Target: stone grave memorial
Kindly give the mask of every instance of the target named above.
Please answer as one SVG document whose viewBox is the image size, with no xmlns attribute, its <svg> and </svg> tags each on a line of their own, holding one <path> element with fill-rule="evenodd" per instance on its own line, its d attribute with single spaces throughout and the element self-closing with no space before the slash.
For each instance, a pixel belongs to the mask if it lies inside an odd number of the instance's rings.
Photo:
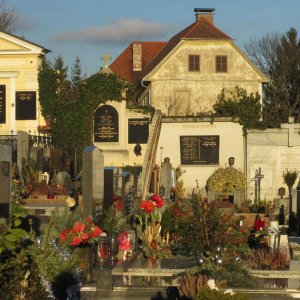
<svg viewBox="0 0 300 300">
<path fill-rule="evenodd" d="M 10 211 L 11 213 L 11 168 L 12 150 L 11 146 L 5 145 L 0 145 L 0 219 L 6 223 L 8 222 Z"/>
</svg>

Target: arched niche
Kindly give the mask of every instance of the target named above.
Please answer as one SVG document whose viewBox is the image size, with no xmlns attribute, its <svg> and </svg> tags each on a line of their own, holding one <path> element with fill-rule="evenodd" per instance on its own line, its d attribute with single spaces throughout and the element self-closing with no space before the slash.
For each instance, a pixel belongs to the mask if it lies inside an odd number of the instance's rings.
<svg viewBox="0 0 300 300">
<path fill-rule="evenodd" d="M 99 107 L 98 107 L 94 114 L 94 142 L 118 142 L 119 140 L 119 115 L 117 111 L 113 106 L 107 105 L 103 105 Z"/>
</svg>

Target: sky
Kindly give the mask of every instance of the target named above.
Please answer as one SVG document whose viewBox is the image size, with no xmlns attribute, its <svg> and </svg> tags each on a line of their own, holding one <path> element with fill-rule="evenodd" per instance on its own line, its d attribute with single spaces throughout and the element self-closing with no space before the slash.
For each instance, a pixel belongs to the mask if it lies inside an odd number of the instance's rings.
<svg viewBox="0 0 300 300">
<path fill-rule="evenodd" d="M 47 55 L 51 61 L 60 54 L 70 70 L 77 56 L 80 58 L 82 68 L 87 76 L 94 74 L 105 64 L 101 57 L 107 53 L 112 57 L 112 61 L 133 41 L 167 41 L 174 35 L 195 21 L 194 8 L 215 8 L 214 24 L 221 30 L 233 38 L 236 44 L 242 49 L 251 38 L 258 38 L 267 33 L 276 32 L 285 33 L 292 27 L 296 28 L 300 36 L 300 24 L 299 20 L 300 6 L 300 0 L 210 0 L 84 0 L 6 0 L 8 7 L 15 7 L 18 17 L 15 23 L 13 34 L 17 35 L 52 51 Z"/>
</svg>

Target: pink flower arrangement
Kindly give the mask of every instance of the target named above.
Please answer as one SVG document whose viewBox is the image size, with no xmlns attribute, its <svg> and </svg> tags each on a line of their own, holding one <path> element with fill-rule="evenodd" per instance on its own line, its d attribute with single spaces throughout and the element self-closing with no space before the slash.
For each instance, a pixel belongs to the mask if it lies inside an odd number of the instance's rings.
<svg viewBox="0 0 300 300">
<path fill-rule="evenodd" d="M 100 227 L 96 226 L 95 225 L 92 220 L 88 217 L 86 217 L 86 219 L 82 222 L 76 222 L 73 226 L 71 230 L 64 229 L 59 235 L 61 242 L 65 242 L 70 246 L 81 246 L 83 245 L 92 243 L 96 241 L 100 236 L 103 232 L 103 231 Z"/>
</svg>

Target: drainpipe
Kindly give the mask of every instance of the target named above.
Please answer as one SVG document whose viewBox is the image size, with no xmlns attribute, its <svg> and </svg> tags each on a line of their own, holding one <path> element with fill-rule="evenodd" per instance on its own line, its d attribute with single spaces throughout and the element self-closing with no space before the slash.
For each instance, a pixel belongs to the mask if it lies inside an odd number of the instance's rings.
<svg viewBox="0 0 300 300">
<path fill-rule="evenodd" d="M 148 86 L 144 85 L 144 80 L 142 79 L 141 83 L 142 87 L 145 87 L 143 88 L 148 89 L 149 100 L 149 104 L 148 104 L 150 107 L 151 103 L 151 89 L 148 88 Z"/>
</svg>

